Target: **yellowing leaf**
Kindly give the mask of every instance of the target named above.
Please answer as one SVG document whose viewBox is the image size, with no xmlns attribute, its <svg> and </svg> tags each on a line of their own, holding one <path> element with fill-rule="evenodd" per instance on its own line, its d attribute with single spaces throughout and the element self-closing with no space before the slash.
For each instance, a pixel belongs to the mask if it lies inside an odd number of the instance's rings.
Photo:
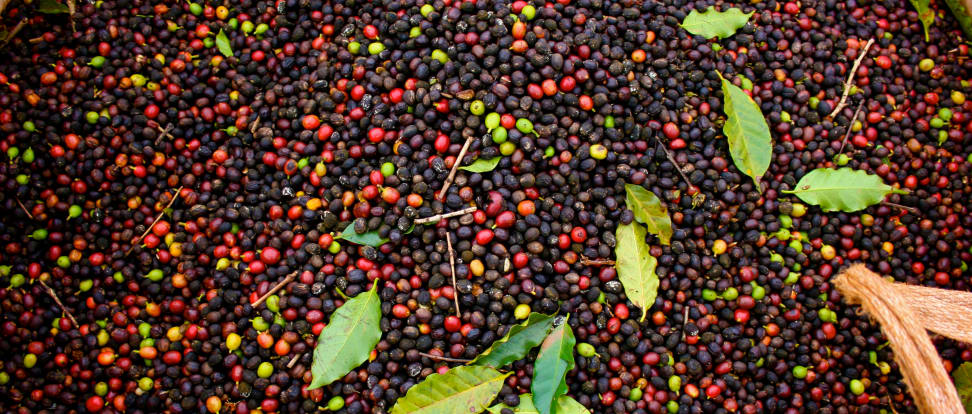
<svg viewBox="0 0 972 414">
<path fill-rule="evenodd" d="M 353 369 L 367 360 L 372 350 L 379 341 L 381 336 L 379 324 L 381 316 L 380 301 L 377 292 L 378 283 L 375 283 L 371 290 L 360 294 L 347 301 L 332 314 L 330 322 L 321 332 L 314 351 L 312 367 L 313 380 L 308 389 L 316 389 L 343 377 Z"/>
<path fill-rule="evenodd" d="M 626 196 L 626 205 L 634 214 L 635 219 L 646 226 L 648 232 L 656 235 L 663 245 L 669 245 L 673 232 L 671 219 L 665 206 L 655 194 L 641 186 L 632 184 L 625 184 Z"/>
<path fill-rule="evenodd" d="M 708 38 L 716 37 L 723 39 L 732 36 L 740 28 L 744 26 L 754 12 L 744 13 L 739 8 L 731 8 L 724 12 L 717 11 L 714 6 L 709 6 L 703 13 L 693 9 L 681 24 L 681 27 L 693 35 L 698 35 Z"/>
<path fill-rule="evenodd" d="M 877 175 L 870 175 L 863 171 L 846 168 L 837 169 L 827 168 L 818 168 L 804 175 L 793 190 L 785 190 L 784 193 L 795 194 L 802 200 L 810 204 L 819 206 L 825 211 L 835 211 L 852 212 L 864 209 L 872 205 L 880 203 L 885 196 L 893 192 L 904 193 L 887 185 Z"/>
<path fill-rule="evenodd" d="M 619 225 L 616 231 L 616 237 L 617 243 L 615 249 L 616 260 L 615 265 L 618 273 L 618 277 L 624 288 L 625 293 L 629 300 L 642 309 L 642 322 L 656 299 L 659 281 L 656 271 L 657 259 L 650 254 L 650 246 L 645 243 L 646 229 L 634 221 L 627 225 Z"/>
<path fill-rule="evenodd" d="M 567 393 L 566 372 L 574 368 L 574 361 L 573 352 L 576 341 L 568 322 L 569 315 L 544 339 L 534 365 L 534 373 L 532 379 L 531 390 L 533 394 L 533 402 L 539 413 L 544 414 L 551 414 L 555 410 L 557 398 Z"/>
<path fill-rule="evenodd" d="M 741 89 L 722 77 L 722 89 L 724 97 L 724 110 L 727 117 L 723 130 L 728 139 L 730 153 L 736 167 L 742 172 L 754 180 L 757 190 L 761 191 L 760 179 L 768 170 L 772 156 L 772 139 L 769 128 L 762 113 L 756 103 Z"/>
<path fill-rule="evenodd" d="M 391 414 L 448 414 L 467 413 L 471 414 L 483 412 L 489 403 L 496 397 L 503 385 L 504 380 L 510 373 L 501 373 L 492 368 L 481 366 L 458 366 L 442 374 L 434 374 L 429 376 L 422 382 L 410 388 L 404 397 L 400 398 L 391 410 Z"/>
<path fill-rule="evenodd" d="M 554 320 L 552 316 L 539 313 L 531 313 L 527 319 L 519 324 L 512 326 L 503 338 L 494 342 L 491 347 L 476 357 L 470 364 L 477 365 L 482 365 L 499 368 L 524 357 L 532 349 L 541 343 L 551 329 Z"/>
</svg>

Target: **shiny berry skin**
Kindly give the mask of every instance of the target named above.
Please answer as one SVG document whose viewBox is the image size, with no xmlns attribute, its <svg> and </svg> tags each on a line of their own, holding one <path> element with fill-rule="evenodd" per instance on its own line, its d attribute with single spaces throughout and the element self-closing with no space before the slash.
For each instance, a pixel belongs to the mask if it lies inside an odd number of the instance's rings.
<svg viewBox="0 0 972 414">
<path fill-rule="evenodd" d="M 460 330 L 462 324 L 460 319 L 453 315 L 449 315 L 451 316 L 446 317 L 444 321 L 444 328 L 449 332 L 456 332 Z"/>
</svg>

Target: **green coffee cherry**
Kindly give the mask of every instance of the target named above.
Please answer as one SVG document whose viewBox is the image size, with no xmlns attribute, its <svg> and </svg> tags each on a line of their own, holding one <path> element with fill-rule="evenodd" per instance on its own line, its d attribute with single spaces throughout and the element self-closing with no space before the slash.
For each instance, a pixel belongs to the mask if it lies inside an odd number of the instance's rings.
<svg viewBox="0 0 972 414">
<path fill-rule="evenodd" d="M 160 281 L 164 278 L 164 274 L 162 270 L 160 269 L 153 269 L 146 274 L 146 278 L 154 282 L 156 282 Z"/>
<path fill-rule="evenodd" d="M 485 108 L 485 107 L 484 103 L 480 100 L 474 100 L 470 105 L 470 112 L 474 115 L 480 115 L 484 112 Z"/>
<path fill-rule="evenodd" d="M 500 126 L 492 130 L 492 139 L 494 143 L 501 144 L 506 142 L 508 138 L 508 133 L 506 129 Z"/>
<path fill-rule="evenodd" d="M 597 354 L 595 348 L 591 345 L 587 343 L 582 342 L 577 344 L 577 352 L 582 356 L 587 357 L 591 357 Z"/>
<path fill-rule="evenodd" d="M 257 369 L 257 373 L 258 377 L 263 378 L 268 378 L 272 375 L 274 370 L 273 365 L 269 362 L 262 362 Z"/>
<path fill-rule="evenodd" d="M 484 124 L 488 130 L 492 130 L 500 126 L 501 119 L 500 114 L 496 113 L 497 112 L 492 112 L 485 117 Z"/>
<path fill-rule="evenodd" d="M 327 406 L 328 411 L 337 411 L 343 409 L 345 404 L 344 398 L 340 396 L 334 396 L 328 401 Z"/>
</svg>

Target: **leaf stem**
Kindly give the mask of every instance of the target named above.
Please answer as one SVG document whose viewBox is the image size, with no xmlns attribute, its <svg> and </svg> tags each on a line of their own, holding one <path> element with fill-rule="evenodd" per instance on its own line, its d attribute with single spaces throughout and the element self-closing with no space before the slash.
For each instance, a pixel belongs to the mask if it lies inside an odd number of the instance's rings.
<svg viewBox="0 0 972 414">
<path fill-rule="evenodd" d="M 857 70 L 860 64 L 866 56 L 870 47 L 871 47 L 874 42 L 873 38 L 869 39 L 860 55 L 856 59 L 849 73 L 848 79 L 845 83 L 843 92 L 841 98 L 829 116 L 832 118 L 836 116 L 845 105 L 850 89 L 853 85 L 853 81 Z"/>
<path fill-rule="evenodd" d="M 350 299 L 339 287 L 335 286 L 335 290 L 338 295 L 342 297 L 345 301 L 350 300 Z"/>
</svg>

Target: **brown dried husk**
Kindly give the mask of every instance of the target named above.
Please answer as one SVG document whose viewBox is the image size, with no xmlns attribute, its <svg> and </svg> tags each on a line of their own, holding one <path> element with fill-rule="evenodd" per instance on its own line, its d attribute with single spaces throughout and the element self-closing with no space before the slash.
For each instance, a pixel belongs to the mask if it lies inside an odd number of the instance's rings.
<svg viewBox="0 0 972 414">
<path fill-rule="evenodd" d="M 966 414 L 952 382 L 925 329 L 953 339 L 972 343 L 972 293 L 909 285 L 891 282 L 871 271 L 861 264 L 855 264 L 843 272 L 832 281 L 847 303 L 861 305 L 864 311 L 879 323 L 893 350 L 894 357 L 917 406 L 922 413 Z"/>
</svg>

